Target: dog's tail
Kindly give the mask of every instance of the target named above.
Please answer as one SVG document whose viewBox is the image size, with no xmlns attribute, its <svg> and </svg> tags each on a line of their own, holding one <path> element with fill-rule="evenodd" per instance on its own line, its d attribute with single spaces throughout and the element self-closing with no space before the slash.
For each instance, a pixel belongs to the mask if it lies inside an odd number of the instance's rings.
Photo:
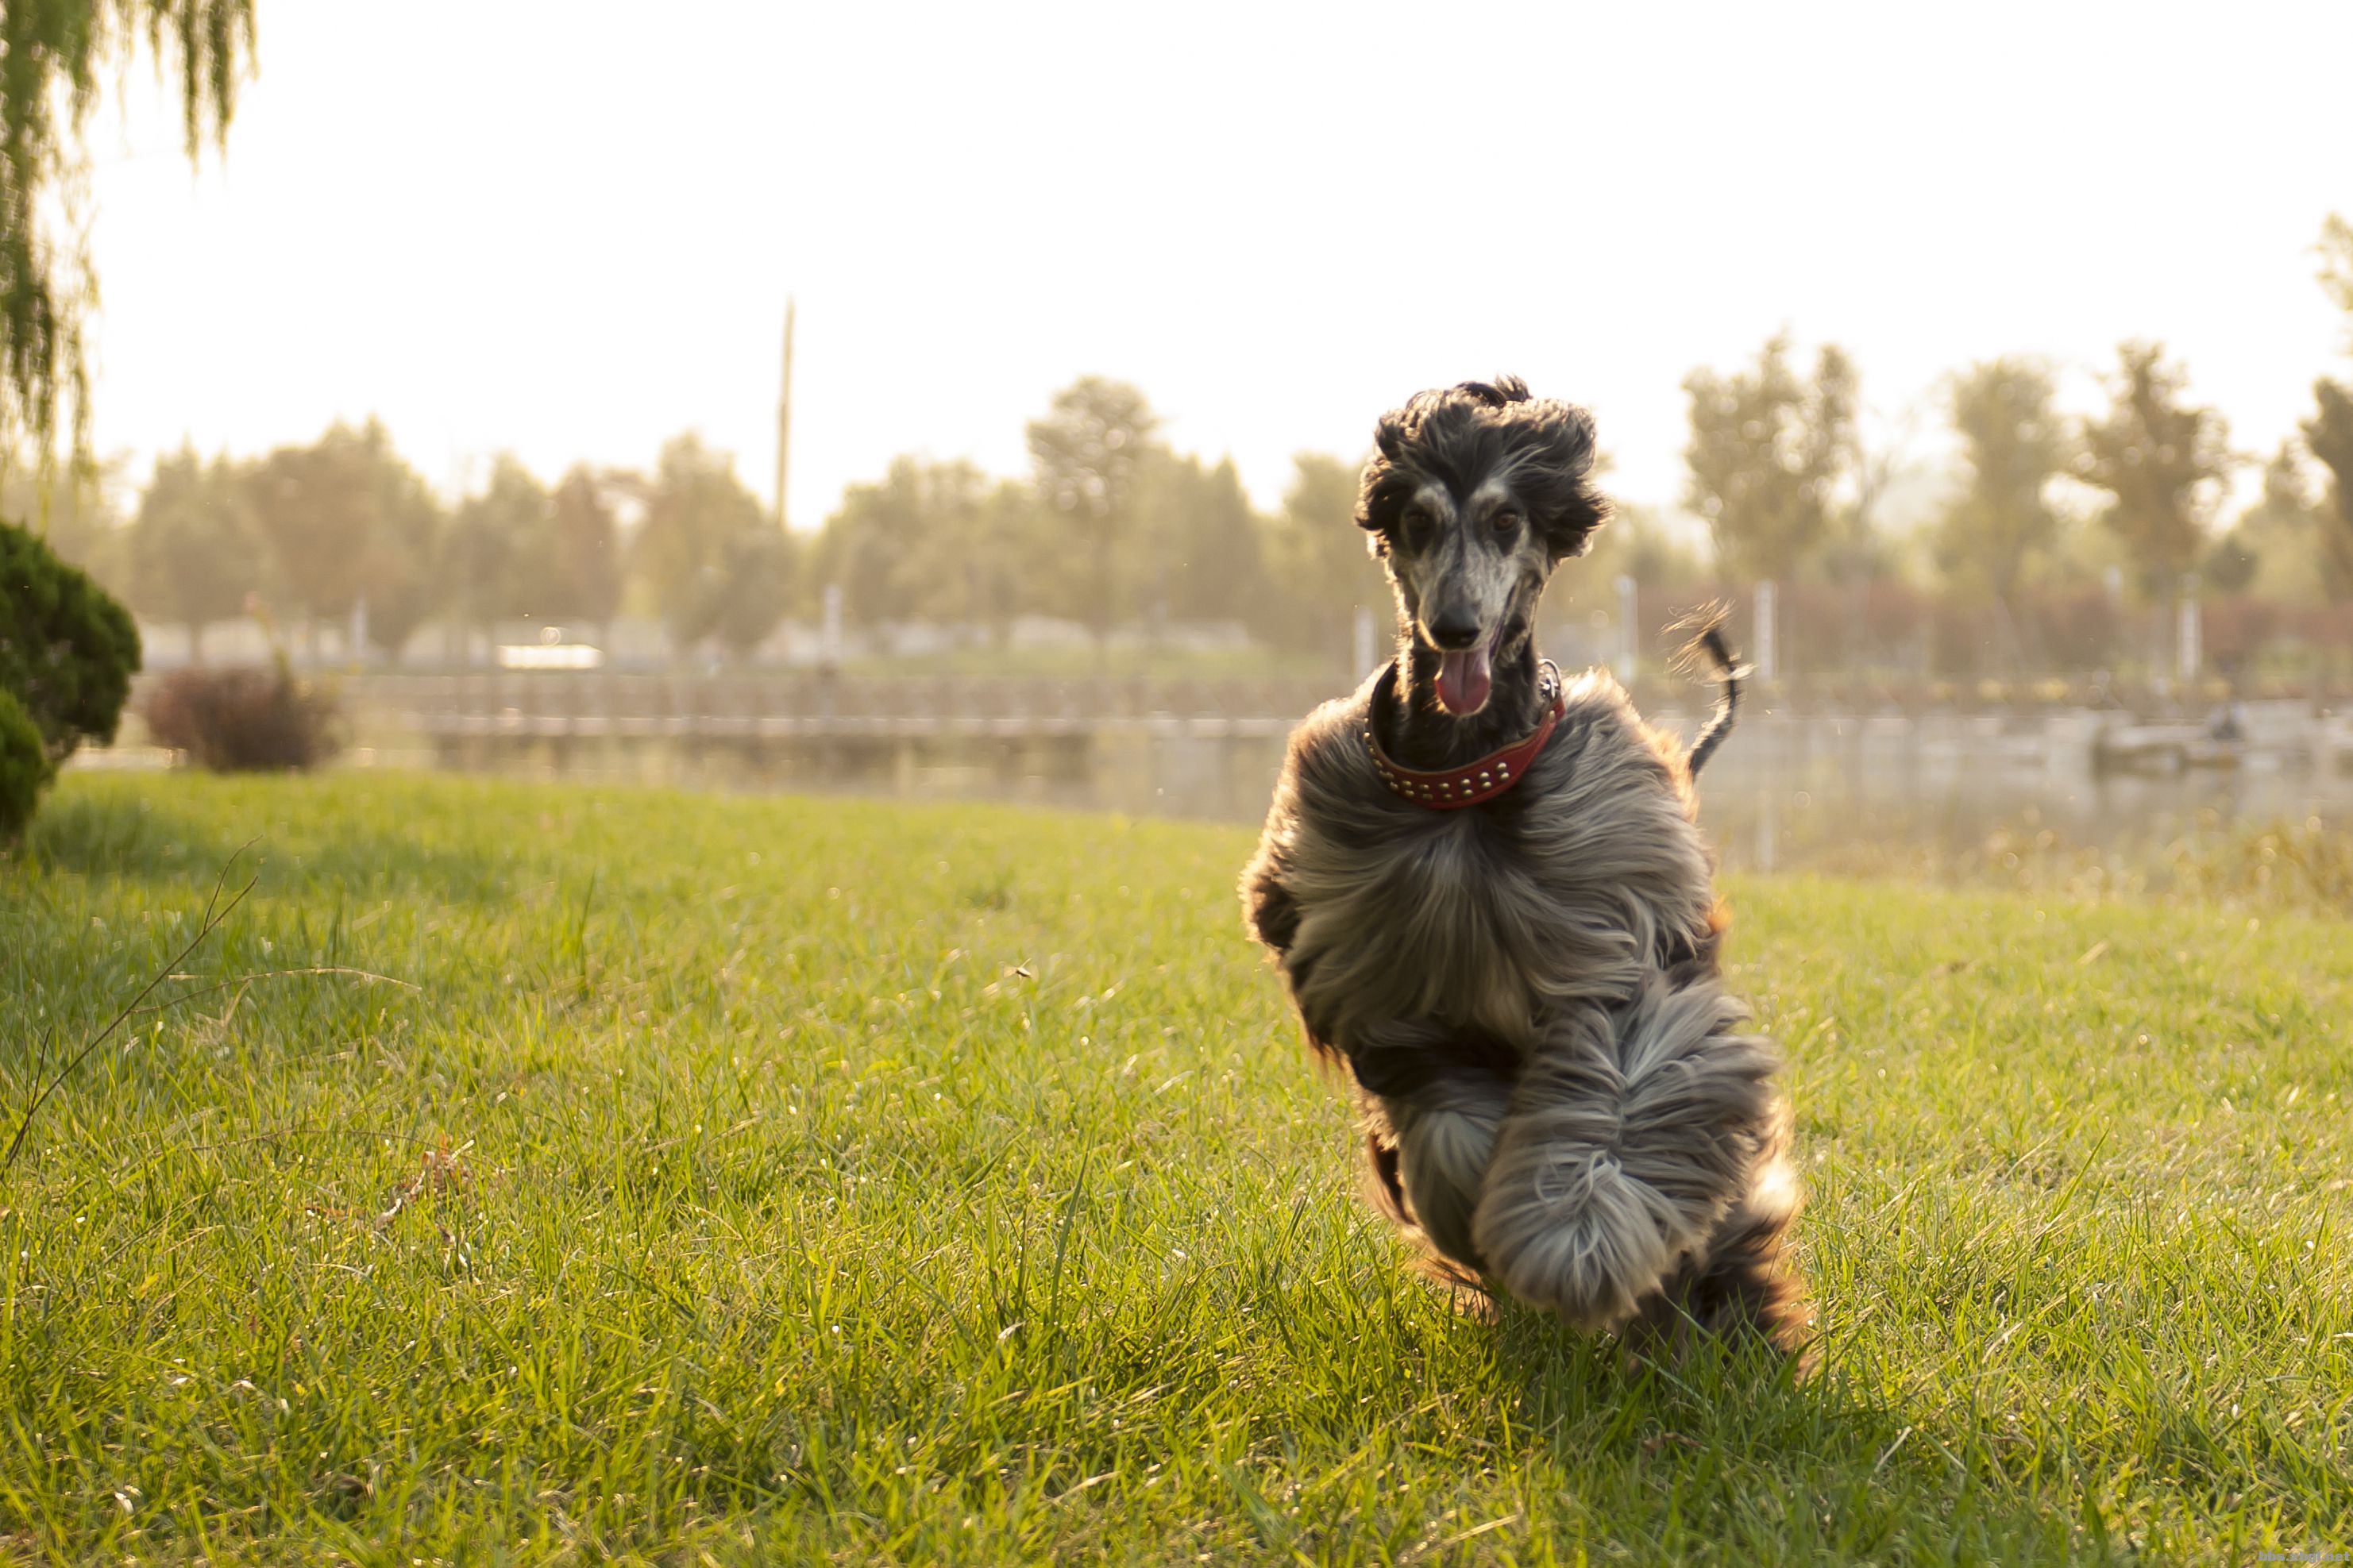
<svg viewBox="0 0 2353 1568">
<path fill-rule="evenodd" d="M 1719 601 L 1693 611 L 1669 629 L 1692 633 L 1677 658 L 1680 666 L 1694 673 L 1713 673 L 1719 681 L 1718 700 L 1714 714 L 1694 739 L 1687 754 L 1687 772 L 1694 779 L 1730 731 L 1736 719 L 1741 681 L 1750 671 L 1736 661 L 1723 631 L 1729 609 Z"/>
</svg>

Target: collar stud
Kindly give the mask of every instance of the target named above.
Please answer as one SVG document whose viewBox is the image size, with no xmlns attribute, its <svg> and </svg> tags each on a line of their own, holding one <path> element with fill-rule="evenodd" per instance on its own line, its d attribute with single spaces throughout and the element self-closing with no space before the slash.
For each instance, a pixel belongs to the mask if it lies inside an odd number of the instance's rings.
<svg viewBox="0 0 2353 1568">
<path fill-rule="evenodd" d="M 1514 786 L 1515 767 L 1522 775 L 1543 749 L 1565 710 L 1565 698 L 1556 671 L 1547 663 L 1542 672 L 1550 700 L 1537 730 L 1522 741 L 1461 768 L 1433 772 L 1407 769 L 1387 756 L 1369 725 L 1362 735 L 1377 775 L 1388 789 L 1401 797 L 1433 810 L 1456 810 L 1495 798 Z M 1376 702 L 1394 687 L 1397 668 L 1393 663 L 1384 673 L 1373 697 Z"/>
</svg>

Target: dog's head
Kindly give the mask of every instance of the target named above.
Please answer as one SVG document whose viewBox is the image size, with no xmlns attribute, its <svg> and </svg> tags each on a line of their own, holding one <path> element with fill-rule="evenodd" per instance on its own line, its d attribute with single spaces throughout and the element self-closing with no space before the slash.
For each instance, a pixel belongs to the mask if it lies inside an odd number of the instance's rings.
<svg viewBox="0 0 2353 1568">
<path fill-rule="evenodd" d="M 1486 703 L 1493 663 L 1532 637 L 1534 609 L 1556 562 L 1584 552 L 1609 508 L 1588 482 L 1595 454 L 1595 424 L 1587 410 L 1566 403 L 1532 398 L 1523 380 L 1509 376 L 1421 393 L 1381 418 L 1376 431 L 1377 452 L 1364 472 L 1356 521 L 1373 534 L 1411 635 L 1440 655 L 1439 700 L 1450 713 L 1473 714 Z"/>
</svg>

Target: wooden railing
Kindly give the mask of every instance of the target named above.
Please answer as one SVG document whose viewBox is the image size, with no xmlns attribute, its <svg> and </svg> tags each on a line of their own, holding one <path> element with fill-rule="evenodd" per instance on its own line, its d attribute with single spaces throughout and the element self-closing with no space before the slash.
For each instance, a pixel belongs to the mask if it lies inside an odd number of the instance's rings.
<svg viewBox="0 0 2353 1568">
<path fill-rule="evenodd" d="M 1011 738 L 1071 736 L 1123 731 L 1241 736 L 1281 736 L 1318 703 L 1336 694 L 1326 685 L 1293 680 L 722 675 L 499 671 L 463 675 L 355 677 L 342 687 L 347 704 L 431 737 L 663 738 L 691 739 L 970 735 Z"/>
</svg>

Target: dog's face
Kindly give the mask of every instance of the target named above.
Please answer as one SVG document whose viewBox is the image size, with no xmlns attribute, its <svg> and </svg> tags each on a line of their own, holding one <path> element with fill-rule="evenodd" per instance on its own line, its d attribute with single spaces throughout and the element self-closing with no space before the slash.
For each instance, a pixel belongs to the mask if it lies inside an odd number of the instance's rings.
<svg viewBox="0 0 2353 1568">
<path fill-rule="evenodd" d="M 1441 707 L 1459 717 L 1477 712 L 1487 701 L 1493 665 L 1528 641 L 1542 589 L 1559 559 L 1583 553 L 1608 508 L 1588 483 L 1595 451 L 1591 416 L 1572 405 L 1530 398 L 1525 384 L 1507 376 L 1495 384 L 1468 383 L 1442 392 L 1424 392 L 1381 419 L 1376 432 L 1377 454 L 1365 471 L 1356 521 L 1372 533 L 1397 595 L 1402 624 L 1440 659 L 1437 693 Z"/>
</svg>

